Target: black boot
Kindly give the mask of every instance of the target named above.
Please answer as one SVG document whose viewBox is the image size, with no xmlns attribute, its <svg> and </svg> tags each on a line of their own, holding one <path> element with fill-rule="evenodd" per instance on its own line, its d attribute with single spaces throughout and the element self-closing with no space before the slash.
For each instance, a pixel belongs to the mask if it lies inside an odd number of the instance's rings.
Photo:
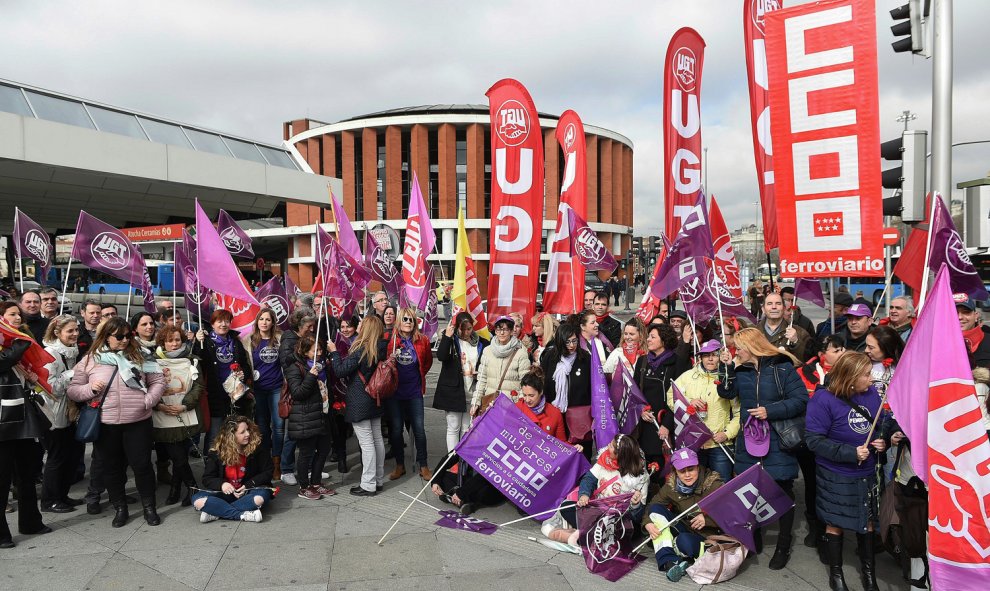
<svg viewBox="0 0 990 591">
<path fill-rule="evenodd" d="M 764 547 L 763 542 L 762 530 L 759 528 L 753 529 L 754 542 L 757 554 L 762 553 Z"/>
<path fill-rule="evenodd" d="M 861 570 L 861 578 L 863 583 L 864 591 L 879 591 L 876 580 L 875 564 L 874 537 L 873 531 L 865 534 L 857 534 L 857 540 L 860 552 Z"/>
<path fill-rule="evenodd" d="M 768 568 L 771 570 L 782 570 L 787 564 L 791 555 L 791 539 L 789 538 L 780 537 L 777 542 L 774 553 L 768 564 Z"/>
<path fill-rule="evenodd" d="M 181 494 L 181 490 L 182 482 L 174 478 L 169 491 L 169 492 L 164 502 L 164 505 L 171 505 L 177 503 Z"/>
<path fill-rule="evenodd" d="M 832 591 L 848 591 L 844 578 L 842 567 L 843 561 L 843 539 L 841 535 L 826 534 L 826 542 L 829 572 L 829 586 Z"/>
<path fill-rule="evenodd" d="M 344 452 L 339 455 L 339 459 L 337 463 L 337 468 L 339 473 L 343 474 L 348 472 L 348 465 L 346 455 Z"/>
<path fill-rule="evenodd" d="M 119 528 L 123 526 L 127 523 L 129 516 L 126 502 L 118 502 L 113 504 L 115 512 L 112 522 L 112 527 Z"/>
<path fill-rule="evenodd" d="M 813 548 L 817 547 L 819 539 L 821 535 L 822 525 L 818 520 L 815 514 L 811 513 L 806 513 L 806 518 L 808 525 L 808 533 L 804 538 L 803 543 L 806 547 Z"/>
<path fill-rule="evenodd" d="M 149 498 L 142 498 L 143 511 L 145 520 L 149 526 L 156 526 L 160 524 L 161 520 L 156 510 L 156 501 L 154 497 Z"/>
<path fill-rule="evenodd" d="M 191 498 L 191 490 L 196 487 L 196 483 L 194 480 L 186 484 L 186 494 L 182 498 L 181 502 L 181 506 L 186 507 L 191 506 L 192 503 Z"/>
<path fill-rule="evenodd" d="M 827 566 L 829 564 L 828 551 L 828 535 L 822 527 L 821 534 L 818 539 L 817 549 L 820 563 Z"/>
</svg>

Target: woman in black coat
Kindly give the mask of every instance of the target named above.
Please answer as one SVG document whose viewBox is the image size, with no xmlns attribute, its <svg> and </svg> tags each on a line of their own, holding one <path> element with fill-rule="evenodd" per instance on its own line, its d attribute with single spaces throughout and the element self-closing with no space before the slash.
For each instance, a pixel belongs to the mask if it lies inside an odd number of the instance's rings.
<svg viewBox="0 0 990 591">
<path fill-rule="evenodd" d="M 245 373 L 245 369 L 251 367 L 247 354 L 236 331 L 229 329 L 234 316 L 229 310 L 219 309 L 214 311 L 210 319 L 212 329 L 208 332 L 202 329 L 197 333 L 193 353 L 201 359 L 206 379 L 210 424 L 204 448 L 209 449 L 225 417 L 232 415 L 254 416 L 253 397 L 244 394 L 235 404 L 222 384 L 231 373 L 239 373 L 241 381 L 250 388 L 254 377 Z"/>
<path fill-rule="evenodd" d="M 448 451 L 453 449 L 470 426 L 470 417 L 467 411 L 469 396 L 474 386 L 476 375 L 482 352 L 490 342 L 478 336 L 474 330 L 474 320 L 468 312 L 460 312 L 453 323 L 448 326 L 441 337 L 435 356 L 442 364 L 433 403 L 433 408 L 445 411 L 447 426 L 446 434 Z"/>
<path fill-rule="evenodd" d="M 589 444 L 591 437 L 591 355 L 581 347 L 579 330 L 573 323 L 565 322 L 560 325 L 552 344 L 545 349 L 541 357 L 540 364 L 543 371 L 545 383 L 543 390 L 546 402 L 554 404 L 564 416 L 568 432 L 568 441 L 574 444 L 582 444 L 586 456 L 590 459 L 593 446 Z"/>
<path fill-rule="evenodd" d="M 335 495 L 336 491 L 321 484 L 323 466 L 330 452 L 331 441 L 328 417 L 329 403 L 323 349 L 310 334 L 299 339 L 295 352 L 295 362 L 284 369 L 286 384 L 293 401 L 288 420 L 288 435 L 296 444 L 298 452 L 295 474 L 299 487 L 298 497 L 317 501 L 325 495 L 330 496 Z"/>
<path fill-rule="evenodd" d="M 690 364 L 676 353 L 678 342 L 677 334 L 671 326 L 666 324 L 654 324 L 649 326 L 647 333 L 647 354 L 639 357 L 634 368 L 634 377 L 651 409 L 644 410 L 638 428 L 639 432 L 638 441 L 648 463 L 656 462 L 662 467 L 664 462 L 662 438 L 673 444 L 674 421 L 672 412 L 667 403 L 667 394 L 674 380 L 690 368 Z"/>
</svg>

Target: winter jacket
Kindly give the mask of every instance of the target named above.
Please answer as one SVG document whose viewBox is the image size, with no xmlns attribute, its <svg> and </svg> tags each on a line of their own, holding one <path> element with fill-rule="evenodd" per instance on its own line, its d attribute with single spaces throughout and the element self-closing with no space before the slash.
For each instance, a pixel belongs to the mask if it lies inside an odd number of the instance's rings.
<svg viewBox="0 0 990 591">
<path fill-rule="evenodd" d="M 578 492 L 579 496 L 586 496 L 597 499 L 606 498 L 640 491 L 640 501 L 630 507 L 632 508 L 642 507 L 647 502 L 650 479 L 650 473 L 644 469 L 642 473 L 621 475 L 619 471 L 605 466 L 598 460 L 579 481 Z M 607 451 L 606 447 L 599 452 L 599 458 Z"/>
<path fill-rule="evenodd" d="M 761 406 L 766 408 L 768 420 L 772 423 L 777 420 L 803 416 L 808 402 L 808 392 L 793 366 L 790 358 L 784 355 L 759 358 L 758 365 L 748 362 L 728 371 L 727 379 L 718 385 L 718 395 L 729 400 L 738 398 L 740 402 L 740 419 L 744 425 L 751 409 Z M 770 428 L 770 445 L 768 455 L 761 460 L 764 468 L 776 481 L 794 480 L 798 473 L 798 464 L 795 454 L 781 450 L 779 439 L 775 429 Z M 760 459 L 749 455 L 746 450 L 744 437 L 736 437 L 735 473 L 740 473 L 755 464 Z"/>
<path fill-rule="evenodd" d="M 819 385 L 824 385 L 827 371 L 819 355 L 808 360 L 798 368 L 798 372 L 811 398 Z"/>
<path fill-rule="evenodd" d="M 435 357 L 441 362 L 441 367 L 432 407 L 436 409 L 453 412 L 467 412 L 467 392 L 465 392 L 464 377 L 461 358 L 460 340 L 456 334 L 452 337 L 442 334 Z M 475 372 L 478 369 L 484 349 L 488 346 L 489 340 L 478 337 L 477 349 L 478 355 L 478 361 L 475 365 Z"/>
<path fill-rule="evenodd" d="M 740 413 L 738 400 L 726 400 L 718 395 L 716 382 L 721 380 L 718 372 L 710 373 L 698 366 L 678 377 L 674 382 L 687 400 L 700 399 L 707 404 L 707 414 L 703 421 L 714 435 L 722 431 L 726 434 L 727 440 L 723 445 L 730 445 L 740 431 Z M 673 408 L 673 388 L 667 392 L 667 401 L 668 407 Z M 703 445 L 704 449 L 719 447 L 712 439 Z"/>
<path fill-rule="evenodd" d="M 584 349 L 579 349 L 568 377 L 567 390 L 568 394 L 567 407 L 572 408 L 591 405 L 591 361 L 590 356 Z M 559 361 L 555 346 L 550 346 L 545 351 L 541 361 L 541 365 L 544 375 L 544 386 L 543 393 L 548 403 L 554 402 L 557 398 L 556 381 L 554 375 Z"/>
<path fill-rule="evenodd" d="M 158 404 L 165 389 L 164 375 L 160 372 L 144 374 L 144 380 L 147 392 L 127 386 L 118 370 L 108 389 L 102 409 L 101 420 L 102 424 L 131 424 L 150 418 L 154 407 Z M 70 399 L 79 402 L 87 402 L 98 396 L 102 396 L 102 392 L 93 392 L 92 384 L 99 381 L 108 382 L 115 366 L 97 363 L 91 355 L 87 355 L 76 364 L 67 393 Z"/>
<path fill-rule="evenodd" d="M 895 330 L 901 338 L 904 343 L 906 344 L 913 330 L 916 320 L 915 318 L 911 318 L 910 321 L 898 327 L 893 326 L 889 317 L 879 320 L 878 326 L 889 326 Z"/>
<path fill-rule="evenodd" d="M 247 456 L 242 483 L 247 489 L 271 486 L 274 468 L 269 447 L 259 445 L 251 455 Z M 225 478 L 225 466 L 221 461 L 216 451 L 210 451 L 205 460 L 205 466 L 202 479 L 204 489 L 211 491 L 221 491 Z"/>
<path fill-rule="evenodd" d="M 45 318 L 40 313 L 32 315 L 23 314 L 23 324 L 22 328 L 25 332 L 29 332 L 34 338 L 37 343 L 43 345 L 43 338 L 51 319 Z"/>
<path fill-rule="evenodd" d="M 417 333 L 413 344 L 417 357 L 420 373 L 422 394 L 425 395 L 426 387 L 426 376 L 433 364 L 433 355 L 429 339 L 423 333 Z M 394 339 L 392 333 L 385 333 L 384 338 L 388 343 L 387 354 L 392 354 L 393 350 L 398 347 L 397 341 L 399 337 L 397 334 Z"/>
<path fill-rule="evenodd" d="M 325 433 L 325 426 L 323 408 L 323 399 L 318 377 L 310 373 L 306 359 L 302 359 L 297 355 L 294 363 L 284 370 L 287 387 L 293 401 L 292 409 L 288 418 L 288 434 L 291 439 L 298 441 Z"/>
<path fill-rule="evenodd" d="M 805 353 L 811 353 L 810 347 L 812 338 L 804 329 L 797 325 L 793 326 L 797 334 L 794 344 L 789 343 L 785 334 L 789 324 L 783 320 L 773 335 L 769 334 L 767 327 L 767 318 L 763 317 L 757 324 L 757 327 L 766 337 L 773 346 L 777 348 L 791 353 L 799 360 L 805 359 Z"/>
<path fill-rule="evenodd" d="M 990 327 L 985 326 L 980 326 L 985 336 L 975 350 L 970 355 L 971 368 L 981 367 L 990 368 Z"/>
<path fill-rule="evenodd" d="M 195 411 L 197 423 L 183 426 L 171 427 L 154 427 L 153 432 L 154 441 L 164 443 L 176 443 L 183 442 L 198 435 L 202 430 L 204 423 L 200 401 L 205 392 L 206 378 L 203 371 L 203 363 L 198 357 L 193 356 L 172 359 L 168 358 L 157 359 L 158 363 L 164 370 L 169 368 L 169 374 L 174 380 L 174 373 L 178 368 L 187 367 L 192 380 L 190 384 L 184 384 L 185 392 L 176 391 L 171 394 L 183 394 L 182 405 L 188 410 Z M 177 382 L 174 386 L 169 382 L 165 382 L 165 395 L 169 395 L 169 388 L 182 385 Z"/>
<path fill-rule="evenodd" d="M 674 431 L 674 419 L 667 402 L 667 394 L 672 383 L 690 367 L 685 359 L 673 353 L 654 370 L 649 366 L 646 354 L 640 357 L 636 365 L 633 377 L 652 409 L 652 413 L 661 426 L 666 427 L 672 436 Z M 662 444 L 655 425 L 641 420 L 638 426 L 640 447 L 649 460 L 662 456 Z"/>
<path fill-rule="evenodd" d="M 520 389 L 521 378 L 529 371 L 531 365 L 526 349 L 517 341 L 510 340 L 507 346 L 511 346 L 515 341 L 515 348 L 500 358 L 496 352 L 506 349 L 493 342 L 483 351 L 478 368 L 478 377 L 471 405 L 480 406 L 482 396 L 500 391 L 507 392 Z M 504 380 L 501 379 L 504 372 Z"/>
<path fill-rule="evenodd" d="M 352 347 L 346 357 L 341 358 L 338 352 L 332 352 L 330 356 L 330 362 L 333 374 L 348 383 L 345 399 L 344 419 L 351 424 L 383 416 L 383 410 L 367 392 L 364 381 L 356 374 L 361 373 L 365 380 L 369 380 L 377 366 L 367 364 L 359 358 L 362 350 Z M 383 339 L 378 345 L 378 360 L 383 362 L 386 358 L 386 343 Z"/>
<path fill-rule="evenodd" d="M 279 361 L 284 371 L 288 367 L 295 363 L 295 349 L 299 340 L 298 334 L 293 330 L 283 331 L 279 346 Z"/>
<path fill-rule="evenodd" d="M 848 323 L 841 329 L 837 329 L 836 334 L 842 336 L 846 343 L 845 347 L 847 351 L 865 352 L 866 343 L 865 340 L 867 333 L 865 333 L 859 337 L 853 338 L 849 330 Z"/>
<path fill-rule="evenodd" d="M 553 405 L 547 402 L 542 413 L 537 414 L 521 399 L 516 402 L 516 406 L 531 420 L 545 432 L 561 441 L 567 442 L 564 419 L 560 411 Z"/>
<path fill-rule="evenodd" d="M 0 416 L 6 420 L 0 424 L 0 441 L 41 438 L 51 427 L 50 422 L 46 419 L 34 401 L 37 394 L 32 391 L 13 370 L 31 346 L 31 342 L 25 338 L 18 338 L 8 346 L 0 348 L 0 397 L 4 402 L 4 406 L 0 408 Z M 46 402 L 51 400 L 42 394 Z"/>
<path fill-rule="evenodd" d="M 645 526 L 651 523 L 649 512 L 649 505 L 657 504 L 668 507 L 677 515 L 693 507 L 696 503 L 721 487 L 723 483 L 719 473 L 699 465 L 698 485 L 692 494 L 683 494 L 676 491 L 676 472 L 672 471 L 667 477 L 665 483 L 658 492 L 650 501 L 642 520 L 642 525 L 645 532 Z M 704 528 L 697 533 L 703 536 L 715 535 L 720 533 L 719 527 L 713 519 L 706 515 Z M 690 528 L 689 524 L 694 515 L 690 514 L 681 520 L 681 525 L 686 528 Z"/>
<path fill-rule="evenodd" d="M 54 361 L 45 366 L 49 372 L 49 384 L 52 390 L 51 394 L 54 400 L 48 400 L 52 405 L 52 410 L 55 417 L 51 428 L 56 429 L 68 427 L 72 420 L 69 415 L 70 407 L 74 405 L 66 396 L 67 390 L 73 375 L 73 369 L 80 353 L 77 346 L 66 346 L 57 339 L 45 343 L 45 350 L 54 357 Z"/>
<path fill-rule="evenodd" d="M 218 377 L 216 366 L 216 344 L 208 333 L 202 342 L 194 341 L 193 354 L 197 356 L 203 361 L 202 370 L 206 377 L 206 386 L 210 416 L 213 420 L 218 420 L 233 414 L 248 416 L 253 416 L 253 397 L 245 395 L 234 404 Z M 251 365 L 245 350 L 236 331 L 229 332 L 232 338 L 234 353 L 234 362 L 238 363 L 244 373 L 244 383 L 250 387 L 253 381 L 253 376 L 250 370 Z"/>
<path fill-rule="evenodd" d="M 620 347 L 620 342 L 623 326 L 622 322 L 609 314 L 604 320 L 599 323 L 599 331 L 606 338 L 613 349 Z"/>
</svg>

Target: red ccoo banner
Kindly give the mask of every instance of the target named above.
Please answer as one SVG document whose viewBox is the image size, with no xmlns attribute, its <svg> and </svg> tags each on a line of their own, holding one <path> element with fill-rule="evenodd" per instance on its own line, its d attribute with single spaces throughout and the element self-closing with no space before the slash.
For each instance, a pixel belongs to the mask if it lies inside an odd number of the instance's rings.
<svg viewBox="0 0 990 591">
<path fill-rule="evenodd" d="M 581 309 L 585 283 L 585 269 L 578 259 L 570 255 L 569 238 L 574 229 L 570 227 L 566 210 L 568 205 L 583 218 L 587 218 L 587 186 L 586 145 L 583 124 L 577 113 L 569 109 L 561 114 L 555 133 L 556 138 L 564 154 L 565 164 L 555 231 L 550 237 L 550 258 L 544 297 L 544 311 L 548 313 L 570 314 Z"/>
<path fill-rule="evenodd" d="M 537 111 L 528 91 L 517 80 L 503 79 L 493 85 L 486 94 L 490 103 L 492 170 L 491 198 L 492 210 L 490 245 L 491 260 L 488 287 L 488 318 L 494 319 L 512 312 L 522 312 L 527 331 L 534 313 L 539 279 L 539 259 L 541 247 L 544 187 L 544 156 L 542 132 Z"/>
<path fill-rule="evenodd" d="M 690 214 L 695 205 L 702 182 L 701 171 L 701 158 L 702 150 L 700 104 L 701 80 L 705 43 L 698 33 L 693 29 L 685 27 L 676 32 L 669 43 L 665 60 L 663 91 L 664 162 L 666 173 L 664 194 L 665 199 L 666 236 L 676 236 L 681 226 L 682 218 Z"/>
<path fill-rule="evenodd" d="M 882 204 L 879 145 L 879 119 L 875 8 L 873 0 L 830 0 L 771 12 L 766 15 L 771 126 L 773 133 L 777 220 L 782 277 L 883 276 Z"/>
</svg>

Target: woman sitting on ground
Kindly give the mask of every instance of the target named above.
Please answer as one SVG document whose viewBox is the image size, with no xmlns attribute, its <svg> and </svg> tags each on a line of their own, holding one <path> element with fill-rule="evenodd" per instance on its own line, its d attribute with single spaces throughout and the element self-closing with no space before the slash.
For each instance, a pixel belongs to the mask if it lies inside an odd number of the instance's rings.
<svg viewBox="0 0 990 591">
<path fill-rule="evenodd" d="M 524 414 L 544 431 L 562 441 L 567 443 L 567 438 L 563 415 L 555 406 L 547 401 L 543 393 L 544 387 L 544 378 L 542 368 L 538 365 L 533 365 L 521 381 L 521 397 L 515 404 Z"/>
<path fill-rule="evenodd" d="M 238 520 L 252 522 L 262 522 L 261 507 L 272 498 L 271 480 L 273 469 L 273 463 L 268 448 L 263 447 L 260 430 L 254 422 L 243 416 L 232 416 L 224 420 L 207 457 L 202 480 L 204 488 L 193 495 L 193 506 L 201 512 L 200 521 L 205 523 L 219 519 Z"/>
</svg>

